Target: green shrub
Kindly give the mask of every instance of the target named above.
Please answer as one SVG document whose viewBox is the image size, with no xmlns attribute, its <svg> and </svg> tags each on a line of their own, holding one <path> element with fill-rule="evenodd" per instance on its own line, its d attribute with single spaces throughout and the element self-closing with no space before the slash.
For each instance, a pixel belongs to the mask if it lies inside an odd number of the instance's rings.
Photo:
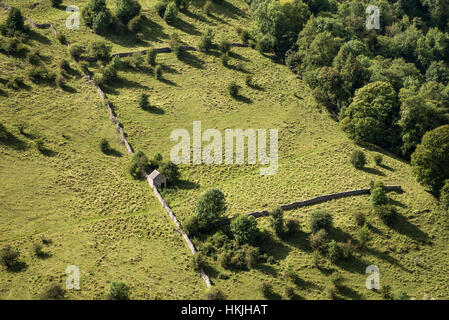
<svg viewBox="0 0 449 320">
<path fill-rule="evenodd" d="M 357 225 L 362 226 L 366 223 L 366 217 L 364 213 L 360 212 L 356 212 L 354 215 L 355 220 Z"/>
<path fill-rule="evenodd" d="M 208 0 L 204 3 L 203 7 L 203 11 L 206 15 L 210 16 L 212 13 L 214 8 L 213 3 L 209 0 Z"/>
<path fill-rule="evenodd" d="M 93 19 L 92 24 L 92 28 L 97 34 L 105 33 L 111 25 L 113 20 L 112 16 L 109 10 L 105 11 L 102 11 L 97 14 Z"/>
<path fill-rule="evenodd" d="M 205 261 L 201 253 L 199 252 L 198 252 L 194 254 L 192 258 L 192 266 L 195 272 L 200 272 L 200 270 L 204 268 L 205 264 Z"/>
<path fill-rule="evenodd" d="M 155 9 L 159 16 L 162 18 L 164 17 L 167 5 L 167 3 L 163 1 L 158 1 L 155 6 Z"/>
<path fill-rule="evenodd" d="M 192 0 L 174 0 L 174 2 L 176 6 L 179 10 L 179 11 L 183 12 L 187 12 L 190 5 L 190 1 Z"/>
<path fill-rule="evenodd" d="M 58 7 L 60 4 L 61 6 L 62 0 L 51 0 L 51 3 L 52 7 Z"/>
<path fill-rule="evenodd" d="M 333 263 L 334 263 L 338 262 L 341 257 L 341 251 L 339 246 L 335 240 L 331 240 L 328 244 L 327 253 L 329 260 Z"/>
<path fill-rule="evenodd" d="M 250 246 L 246 249 L 245 254 L 245 258 L 248 269 L 252 269 L 256 267 L 258 263 L 259 259 L 259 249 L 255 247 Z"/>
<path fill-rule="evenodd" d="M 442 205 L 447 209 L 445 210 L 449 210 L 449 179 L 447 179 L 442 189 L 441 190 L 440 197 L 440 201 Z"/>
<path fill-rule="evenodd" d="M 157 65 L 155 68 L 154 73 L 155 79 L 157 80 L 162 79 L 163 71 L 161 65 Z"/>
<path fill-rule="evenodd" d="M 283 211 L 279 207 L 271 212 L 270 213 L 270 224 L 272 228 L 275 232 L 277 236 L 281 237 L 284 233 L 285 232 L 284 225 Z"/>
<path fill-rule="evenodd" d="M 115 14 L 118 19 L 125 25 L 131 20 L 135 17 L 139 15 L 141 10 L 141 6 L 137 0 L 116 0 L 116 5 Z"/>
<path fill-rule="evenodd" d="M 214 37 L 213 30 L 210 28 L 208 28 L 204 34 L 203 32 L 199 46 L 199 50 L 203 52 L 206 52 L 211 49 L 213 45 L 213 41 Z"/>
<path fill-rule="evenodd" d="M 16 32 L 21 32 L 25 31 L 24 21 L 24 17 L 22 15 L 20 10 L 14 7 L 12 7 L 9 11 L 5 26 L 7 30 L 10 35 L 14 34 Z"/>
<path fill-rule="evenodd" d="M 211 287 L 206 290 L 205 297 L 204 295 L 205 300 L 225 300 L 226 298 L 223 292 L 222 292 L 218 289 L 214 287 Z"/>
<path fill-rule="evenodd" d="M 9 88 L 14 90 L 18 90 L 25 85 L 23 78 L 22 78 L 18 76 L 13 76 L 8 82 L 6 85 Z"/>
<path fill-rule="evenodd" d="M 265 298 L 270 298 L 273 294 L 274 293 L 273 288 L 271 284 L 267 282 L 263 282 L 260 286 L 260 291 Z"/>
<path fill-rule="evenodd" d="M 376 165 L 379 166 L 381 165 L 383 161 L 383 157 L 381 155 L 377 154 L 373 157 L 373 158 Z"/>
<path fill-rule="evenodd" d="M 228 251 L 224 251 L 219 255 L 218 260 L 219 264 L 225 269 L 231 269 L 232 267 L 232 263 L 231 258 L 232 260 L 232 253 L 231 253 Z"/>
<path fill-rule="evenodd" d="M 109 289 L 108 298 L 110 300 L 129 300 L 129 289 L 127 285 L 125 283 L 121 282 L 112 282 L 110 285 Z"/>
<path fill-rule="evenodd" d="M 59 300 L 64 299 L 65 291 L 61 285 L 59 284 L 51 284 L 50 286 L 46 288 L 44 292 L 40 295 L 40 299 L 43 300 Z"/>
<path fill-rule="evenodd" d="M 257 227 L 257 222 L 255 218 L 251 216 L 245 215 L 241 215 L 231 221 L 231 230 L 237 242 L 241 244 L 253 244 L 257 235 L 259 231 Z"/>
<path fill-rule="evenodd" d="M 42 245 L 39 243 L 34 243 L 32 249 L 34 254 L 38 257 L 41 257 L 45 254 L 44 253 L 42 250 Z"/>
<path fill-rule="evenodd" d="M 410 300 L 410 297 L 405 290 L 400 290 L 395 296 L 395 300 Z"/>
<path fill-rule="evenodd" d="M 327 241 L 327 232 L 323 229 L 321 229 L 314 233 L 310 234 L 308 238 L 310 247 L 314 250 L 319 250 L 323 249 Z"/>
<path fill-rule="evenodd" d="M 127 58 L 127 60 L 126 60 L 129 67 L 133 68 L 138 70 L 143 68 L 145 61 L 145 59 L 143 53 L 139 52 L 134 53 L 134 54 Z"/>
<path fill-rule="evenodd" d="M 83 53 L 85 52 L 84 48 L 80 45 L 76 44 L 70 45 L 69 52 L 71 56 L 74 60 L 78 61 Z"/>
<path fill-rule="evenodd" d="M 131 32 L 136 34 L 140 32 L 142 29 L 143 22 L 142 21 L 142 16 L 137 16 L 133 18 L 128 22 L 128 28 Z"/>
<path fill-rule="evenodd" d="M 160 169 L 160 173 L 164 175 L 165 176 L 167 180 L 167 184 L 172 185 L 176 184 L 179 181 L 180 177 L 180 173 L 179 169 L 177 165 L 170 161 L 167 162 L 162 164 L 159 169 Z"/>
<path fill-rule="evenodd" d="M 185 49 L 182 43 L 178 34 L 177 33 L 173 33 L 170 38 L 169 45 L 171 49 L 172 53 L 173 51 L 175 55 L 179 60 L 181 58 L 185 50 Z"/>
<path fill-rule="evenodd" d="M 146 176 L 145 175 L 149 169 L 149 161 L 145 154 L 141 151 L 139 151 L 133 155 L 129 168 L 129 172 L 134 179 L 142 179 Z"/>
<path fill-rule="evenodd" d="M 366 164 L 366 157 L 363 151 L 356 150 L 352 153 L 351 158 L 351 164 L 357 169 L 363 169 Z"/>
<path fill-rule="evenodd" d="M 167 24 L 173 24 L 177 21 L 178 17 L 178 10 L 174 2 L 169 2 L 171 3 L 168 3 L 164 13 L 164 15 L 163 17 Z"/>
<path fill-rule="evenodd" d="M 138 102 L 139 108 L 144 109 L 149 107 L 149 103 L 148 96 L 147 94 L 140 94 Z"/>
<path fill-rule="evenodd" d="M 397 215 L 397 211 L 395 207 L 390 205 L 380 205 L 375 207 L 375 211 L 376 213 L 385 224 L 389 225 L 393 224 L 394 221 Z"/>
<path fill-rule="evenodd" d="M 348 259 L 353 256 L 353 255 L 355 248 L 353 245 L 351 240 L 347 240 L 347 242 L 341 244 L 340 246 L 341 250 L 341 254 L 344 259 Z"/>
<path fill-rule="evenodd" d="M 388 198 L 385 189 L 384 189 L 380 187 L 377 187 L 371 191 L 370 200 L 373 205 L 374 206 L 383 205 L 387 204 L 388 200 Z"/>
<path fill-rule="evenodd" d="M 7 55 L 10 55 L 20 57 L 25 57 L 29 51 L 29 50 L 26 46 L 22 45 L 18 39 L 16 38 L 3 38 L 1 43 L 0 44 L 0 51 L 1 51 Z"/>
<path fill-rule="evenodd" d="M 39 49 L 32 49 L 28 55 L 28 62 L 33 65 L 39 65 L 41 60 L 41 57 Z"/>
<path fill-rule="evenodd" d="M 391 290 L 391 286 L 389 285 L 382 285 L 380 289 L 381 296 L 386 300 L 392 300 L 393 298 L 392 292 Z"/>
<path fill-rule="evenodd" d="M 288 219 L 285 224 L 285 235 L 292 236 L 293 236 L 300 230 L 300 226 L 299 222 L 293 219 Z"/>
<path fill-rule="evenodd" d="M 107 42 L 101 41 L 97 41 L 92 43 L 91 43 L 89 47 L 89 52 L 92 57 L 104 62 L 106 62 L 110 61 L 112 48 Z"/>
<path fill-rule="evenodd" d="M 231 43 L 228 41 L 224 39 L 222 39 L 218 45 L 218 49 L 223 53 L 229 53 L 231 48 Z"/>
<path fill-rule="evenodd" d="M 327 231 L 328 232 L 332 229 L 333 225 L 333 221 L 332 216 L 328 211 L 322 210 L 315 210 L 309 214 L 309 226 L 313 233 L 317 232 L 319 230 L 323 229 Z"/>
<path fill-rule="evenodd" d="M 12 248 L 9 244 L 7 246 L 1 249 L 0 252 L 0 262 L 2 266 L 7 267 L 5 268 L 9 270 L 11 269 L 18 264 L 19 260 L 18 259 L 20 255 L 20 253 Z"/>
<path fill-rule="evenodd" d="M 154 48 L 150 48 L 147 52 L 147 63 L 152 66 L 156 66 L 157 62 L 156 63 L 157 54 L 157 50 Z"/>
<path fill-rule="evenodd" d="M 357 240 L 361 248 L 365 248 L 370 240 L 371 238 L 369 229 L 367 225 L 365 225 L 357 231 Z"/>
<path fill-rule="evenodd" d="M 253 81 L 253 77 L 251 75 L 247 75 L 245 78 L 245 84 L 249 87 L 250 87 L 254 86 Z"/>
<path fill-rule="evenodd" d="M 234 82 L 229 83 L 228 88 L 227 87 L 228 91 L 228 92 L 232 97 L 236 97 L 238 95 L 240 87 L 233 81 Z"/>
<path fill-rule="evenodd" d="M 100 142 L 100 149 L 103 153 L 107 153 L 110 149 L 110 146 L 108 141 L 106 140 L 108 139 L 103 138 Z"/>
<path fill-rule="evenodd" d="M 200 224 L 201 228 L 206 228 L 212 224 L 225 212 L 226 208 L 225 197 L 223 193 L 219 190 L 215 188 L 213 188 L 206 191 L 200 198 L 197 204 L 196 211 Z"/>
</svg>

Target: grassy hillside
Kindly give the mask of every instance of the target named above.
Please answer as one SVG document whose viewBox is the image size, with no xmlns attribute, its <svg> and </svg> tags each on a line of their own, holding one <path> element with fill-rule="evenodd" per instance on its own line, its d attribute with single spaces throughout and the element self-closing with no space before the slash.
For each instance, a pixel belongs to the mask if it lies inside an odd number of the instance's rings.
<svg viewBox="0 0 449 320">
<path fill-rule="evenodd" d="M 233 48 L 229 67 L 223 66 L 216 50 L 209 54 L 190 52 L 180 61 L 172 54 L 160 54 L 157 59 L 164 71 L 163 80 L 156 80 L 150 67 L 139 70 L 128 68 L 119 71 L 120 80 L 104 89 L 133 147 L 151 156 L 159 151 L 166 160 L 174 143 L 169 140 L 172 129 L 183 128 L 192 131 L 192 121 L 202 121 L 203 130 L 215 127 L 222 132 L 228 128 L 279 129 L 279 171 L 273 176 L 259 176 L 259 166 L 181 166 L 182 182 L 177 188 L 165 190 L 163 194 L 180 221 L 184 222 L 194 211 L 199 196 L 208 188 L 217 187 L 225 193 L 228 205 L 226 215 L 230 217 L 324 194 L 368 187 L 370 180 L 380 180 L 389 185 L 401 185 L 406 193 L 390 195 L 401 216 L 393 227 L 386 227 L 372 211 L 368 196 L 348 198 L 304 209 L 286 212 L 285 216 L 300 221 L 302 232 L 287 240 L 281 240 L 274 235 L 266 218 L 259 219 L 259 227 L 271 236 L 261 247 L 274 259 L 250 271 L 226 271 L 215 261 L 209 258 L 207 272 L 216 286 L 232 299 L 263 299 L 259 286 L 262 281 L 272 282 L 276 298 L 285 298 L 284 290 L 287 285 L 294 285 L 298 297 L 308 299 L 328 299 L 324 291 L 333 272 L 340 272 L 344 279 L 339 297 L 349 299 L 381 299 L 381 294 L 365 289 L 365 267 L 372 264 L 377 265 L 381 273 L 381 283 L 390 285 L 394 293 L 403 289 L 411 296 L 420 299 L 425 295 L 447 299 L 449 292 L 446 277 L 448 229 L 446 215 L 435 199 L 417 183 L 411 173 L 409 164 L 381 150 L 366 150 L 370 162 L 364 171 L 355 170 L 349 162 L 350 152 L 359 148 L 342 132 L 338 123 L 331 119 L 325 108 L 316 103 L 305 84 L 270 56 L 264 56 L 249 48 Z M 89 87 L 78 71 L 74 71 L 67 80 L 70 91 L 64 91 L 51 85 L 35 84 L 26 79 L 26 88 L 16 91 L 4 88 L 6 94 L 0 97 L 1 121 L 15 138 L 12 143 L 0 146 L 0 178 L 5 186 L 0 193 L 1 245 L 10 244 L 19 249 L 26 266 L 14 273 L 0 271 L 0 298 L 35 298 L 51 282 L 65 282 L 65 266 L 72 264 L 80 266 L 82 290 L 68 293 L 70 299 L 100 299 L 105 297 L 109 282 L 120 279 L 131 286 L 131 298 L 143 299 L 201 298 L 205 285 L 191 267 L 189 252 L 145 183 L 132 181 L 126 171 L 129 159 L 93 87 Z M 144 41 L 135 41 L 126 36 L 107 36 L 114 53 L 143 49 L 151 45 L 161 47 L 167 45 L 171 32 L 178 32 L 184 42 L 196 46 L 208 26 L 214 30 L 216 40 L 238 41 L 236 27 L 250 24 L 248 6 L 241 1 L 231 0 L 217 7 L 213 17 L 206 16 L 201 9 L 202 1 L 194 2 L 188 14 L 180 14 L 181 21 L 173 27 L 166 24 L 153 10 L 154 1 L 141 0 L 143 12 L 148 18 Z M 358 251 L 353 258 L 334 265 L 321 256 L 319 267 L 315 267 L 308 240 L 307 214 L 317 208 L 327 209 L 334 215 L 335 227 L 330 237 L 341 243 L 355 239 L 358 228 L 353 213 L 366 212 L 372 239 L 366 250 Z M 41 4 L 30 10 L 31 1 L 3 1 L 21 8 L 24 15 L 38 22 L 53 22 L 58 30 L 64 30 L 66 11 Z M 60 60 L 67 54 L 48 31 L 36 31 L 30 46 L 40 48 L 50 69 L 56 71 Z M 0 78 L 6 80 L 31 68 L 27 62 L 0 54 Z M 83 26 L 80 30 L 63 32 L 70 42 L 86 44 L 102 38 Z M 53 242 L 43 249 L 50 254 L 45 260 L 32 255 L 32 246 L 43 234 Z M 117 154 L 104 156 L 99 147 L 100 138 L 107 138 Z M 242 87 L 238 100 L 231 98 L 225 88 L 234 80 Z M 152 109 L 142 110 L 136 104 L 141 93 L 149 94 Z M 37 138 L 43 139 L 48 152 L 41 154 L 32 145 Z M 290 284 L 285 274 L 290 268 L 300 277 L 295 284 Z M 245 77 L 249 73 L 260 88 L 251 88 L 245 85 Z M 372 156 L 383 153 L 384 165 L 375 167 Z M 25 123 L 24 134 L 19 133 L 19 123 Z M 6 12 L 0 11 L 0 21 L 6 20 Z M 194 239 L 201 252 L 202 241 Z M 97 71 L 99 66 L 94 64 L 90 70 Z M 88 1 L 79 1 L 80 8 Z"/>
</svg>

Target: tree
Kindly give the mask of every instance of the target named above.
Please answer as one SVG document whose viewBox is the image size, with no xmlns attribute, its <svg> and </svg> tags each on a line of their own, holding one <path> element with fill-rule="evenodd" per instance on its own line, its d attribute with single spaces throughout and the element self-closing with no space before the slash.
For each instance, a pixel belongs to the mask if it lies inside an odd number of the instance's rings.
<svg viewBox="0 0 449 320">
<path fill-rule="evenodd" d="M 24 23 L 24 18 L 22 15 L 20 10 L 14 7 L 11 7 L 6 22 L 6 27 L 8 31 L 12 34 L 14 34 L 14 32 L 21 32 L 25 30 Z"/>
<path fill-rule="evenodd" d="M 88 26 L 98 33 L 101 33 L 107 30 L 107 28 L 111 25 L 112 21 L 112 15 L 108 8 L 107 8 L 105 0 L 90 0 L 89 4 L 82 11 L 82 16 L 85 23 Z"/>
<path fill-rule="evenodd" d="M 387 203 L 388 202 L 388 198 L 386 192 L 384 188 L 377 187 L 371 191 L 370 199 L 373 205 L 374 206 L 383 205 Z"/>
<path fill-rule="evenodd" d="M 90 54 L 95 58 L 104 62 L 108 62 L 110 60 L 111 56 L 112 47 L 106 42 L 104 41 L 97 41 L 90 44 L 89 49 Z"/>
<path fill-rule="evenodd" d="M 179 169 L 177 165 L 170 161 L 169 162 L 163 163 L 160 168 L 160 173 L 164 175 L 167 179 L 168 184 L 172 185 L 179 181 L 180 175 Z"/>
<path fill-rule="evenodd" d="M 231 230 L 237 242 L 241 244 L 253 244 L 258 233 L 257 222 L 255 218 L 251 216 L 246 215 L 242 215 L 232 220 L 231 225 Z"/>
<path fill-rule="evenodd" d="M 271 212 L 270 213 L 270 222 L 271 226 L 275 232 L 277 236 L 281 236 L 283 235 L 285 230 L 284 225 L 283 211 L 279 207 Z"/>
<path fill-rule="evenodd" d="M 150 169 L 149 162 L 149 161 L 145 154 L 141 151 L 140 151 L 133 155 L 130 166 L 129 167 L 129 172 L 134 179 L 143 179 L 145 175 L 149 170 Z"/>
<path fill-rule="evenodd" d="M 226 210 L 225 196 L 221 191 L 215 188 L 212 188 L 205 192 L 200 198 L 197 205 L 196 209 L 196 213 L 199 221 L 200 227 L 205 228 L 216 221 Z"/>
<path fill-rule="evenodd" d="M 65 294 L 65 290 L 63 288 L 60 284 L 53 283 L 48 287 L 46 289 L 40 296 L 41 301 L 42 300 L 59 300 L 63 299 Z"/>
<path fill-rule="evenodd" d="M 115 13 L 116 17 L 122 21 L 125 25 L 132 19 L 140 14 L 141 8 L 141 6 L 137 0 L 116 0 L 116 6 Z"/>
<path fill-rule="evenodd" d="M 417 147 L 411 158 L 412 171 L 416 175 L 418 182 L 430 188 L 434 194 L 438 194 L 446 179 L 449 179 L 449 125 L 444 125 L 428 132 L 424 135 L 421 143 Z"/>
<path fill-rule="evenodd" d="M 108 298 L 110 300 L 129 300 L 129 289 L 127 285 L 125 283 L 121 282 L 112 282 L 110 285 L 109 289 Z"/>
<path fill-rule="evenodd" d="M 18 263 L 18 259 L 20 255 L 18 251 L 14 250 L 11 246 L 7 246 L 1 249 L 0 254 L 0 263 L 9 270 L 13 268 Z"/>
<path fill-rule="evenodd" d="M 352 153 L 351 158 L 351 164 L 357 169 L 363 169 L 367 162 L 365 154 L 361 151 L 360 150 L 356 150 Z"/>
<path fill-rule="evenodd" d="M 167 6 L 164 15 L 164 20 L 165 20 L 167 24 L 173 24 L 177 21 L 178 15 L 178 10 L 174 2 L 170 2 Z"/>
<path fill-rule="evenodd" d="M 311 212 L 309 216 L 309 226 L 313 233 L 314 233 L 322 229 L 329 232 L 332 229 L 333 225 L 333 221 L 332 216 L 328 211 L 322 210 L 316 210 L 312 212 Z"/>
<path fill-rule="evenodd" d="M 393 144 L 392 140 L 396 134 L 394 123 L 398 116 L 397 99 L 395 91 L 390 83 L 382 82 L 375 82 L 369 84 L 362 88 L 357 90 L 352 102 L 345 111 L 342 123 L 342 127 L 350 136 L 358 142 L 367 142 L 382 146 L 389 146 Z"/>
</svg>

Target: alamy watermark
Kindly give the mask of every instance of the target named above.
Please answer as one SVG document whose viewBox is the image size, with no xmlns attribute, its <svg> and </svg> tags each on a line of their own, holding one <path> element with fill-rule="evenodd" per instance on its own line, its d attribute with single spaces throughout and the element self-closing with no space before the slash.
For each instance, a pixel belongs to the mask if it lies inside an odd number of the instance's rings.
<svg viewBox="0 0 449 320">
<path fill-rule="evenodd" d="M 66 288 L 69 290 L 79 290 L 80 288 L 80 272 L 78 267 L 74 265 L 68 265 L 66 269 L 67 278 L 66 281 Z"/>
<path fill-rule="evenodd" d="M 66 13 L 70 15 L 66 20 L 66 28 L 70 30 L 79 29 L 80 27 L 80 10 L 77 6 L 73 5 L 66 7 Z"/>
<path fill-rule="evenodd" d="M 193 135 L 192 140 L 188 130 L 184 129 L 177 129 L 173 130 L 169 140 L 179 142 L 171 148 L 170 159 L 174 164 L 192 164 L 197 165 L 204 164 L 208 165 L 213 164 L 223 164 L 230 165 L 234 164 L 234 148 L 235 150 L 235 164 L 243 165 L 245 160 L 245 140 L 247 143 L 247 163 L 251 165 L 259 164 L 268 166 L 259 169 L 260 175 L 273 175 L 277 173 L 278 167 L 278 129 L 269 129 L 270 147 L 269 152 L 267 152 L 267 129 L 261 129 L 226 129 L 224 132 L 224 160 L 223 157 L 223 135 L 218 129 L 208 129 L 202 132 L 201 121 L 193 121 Z M 202 142 L 209 142 L 206 146 L 202 146 Z"/>
<path fill-rule="evenodd" d="M 369 5 L 366 9 L 366 14 L 370 15 L 366 18 L 366 28 L 369 30 L 376 29 L 380 29 L 380 8 L 374 5 Z"/>
<path fill-rule="evenodd" d="M 366 288 L 370 290 L 374 290 L 372 289 L 379 290 L 380 288 L 380 273 L 379 268 L 375 265 L 370 265 L 366 268 L 365 273 L 370 275 L 366 278 Z"/>
</svg>

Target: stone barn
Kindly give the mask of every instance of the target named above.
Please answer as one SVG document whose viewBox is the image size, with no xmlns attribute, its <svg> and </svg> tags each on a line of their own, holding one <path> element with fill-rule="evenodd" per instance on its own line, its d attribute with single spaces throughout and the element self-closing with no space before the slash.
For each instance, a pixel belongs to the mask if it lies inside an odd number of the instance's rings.
<svg viewBox="0 0 449 320">
<path fill-rule="evenodd" d="M 158 171 L 156 170 L 154 170 L 148 177 L 149 184 L 158 188 L 165 188 L 167 184 L 167 180 L 165 176 Z"/>
</svg>

